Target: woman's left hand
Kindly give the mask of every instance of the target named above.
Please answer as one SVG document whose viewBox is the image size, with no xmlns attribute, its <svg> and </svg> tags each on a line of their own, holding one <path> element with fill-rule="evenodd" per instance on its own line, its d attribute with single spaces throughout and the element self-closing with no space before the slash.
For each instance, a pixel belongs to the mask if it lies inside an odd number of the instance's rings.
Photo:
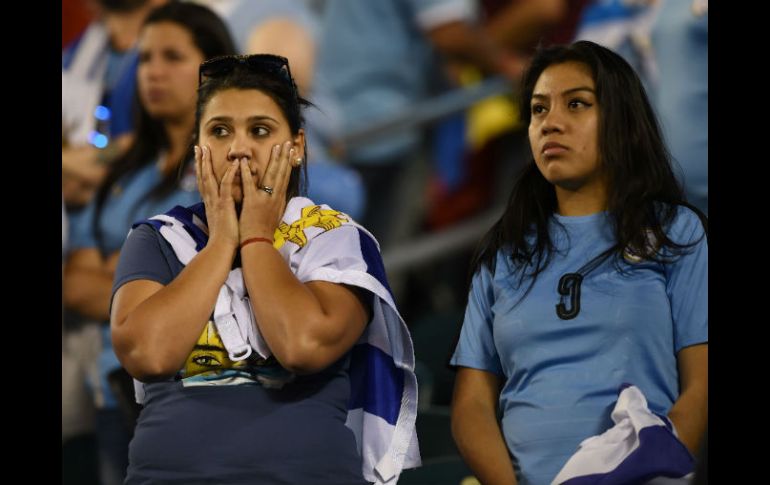
<svg viewBox="0 0 770 485">
<path fill-rule="evenodd" d="M 239 223 L 241 242 L 253 237 L 265 237 L 272 240 L 276 229 L 285 210 L 288 183 L 296 156 L 296 151 L 292 141 L 287 141 L 280 145 L 276 145 L 272 148 L 269 162 L 264 174 L 258 181 L 252 176 L 247 162 L 244 158 L 240 162 L 243 198 Z"/>
</svg>

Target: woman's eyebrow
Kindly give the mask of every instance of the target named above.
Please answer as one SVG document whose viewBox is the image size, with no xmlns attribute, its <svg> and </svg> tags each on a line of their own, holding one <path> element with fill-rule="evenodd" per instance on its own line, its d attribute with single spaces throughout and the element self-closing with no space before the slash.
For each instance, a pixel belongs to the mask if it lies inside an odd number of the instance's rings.
<svg viewBox="0 0 770 485">
<path fill-rule="evenodd" d="M 587 86 L 578 86 L 580 87 L 571 88 L 566 90 L 561 93 L 561 95 L 566 95 L 574 93 L 580 91 L 587 91 L 595 95 L 595 90 Z M 550 97 L 544 94 L 538 93 L 534 93 L 532 96 L 533 99 L 537 98 L 538 99 L 547 99 Z"/>
</svg>

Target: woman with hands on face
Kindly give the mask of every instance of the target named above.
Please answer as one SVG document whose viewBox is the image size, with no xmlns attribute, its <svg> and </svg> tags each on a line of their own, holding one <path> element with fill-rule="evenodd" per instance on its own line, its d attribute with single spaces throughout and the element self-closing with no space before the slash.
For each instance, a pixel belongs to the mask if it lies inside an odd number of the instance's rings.
<svg viewBox="0 0 770 485">
<path fill-rule="evenodd" d="M 292 168 L 300 167 L 304 159 L 296 147 L 304 145 L 304 137 L 301 130 L 296 140 L 273 145 L 264 158 L 269 161 L 259 161 L 260 154 L 249 155 L 235 151 L 232 143 L 225 153 L 216 153 L 222 157 L 217 165 L 212 162 L 212 147 L 204 141 L 206 137 L 201 137 L 202 146 L 195 146 L 196 168 L 199 189 L 207 209 L 210 241 L 217 235 L 237 245 L 253 237 L 271 238 L 286 208 L 286 196 Z M 217 126 L 212 145 L 222 144 L 222 139 L 236 136 Z M 243 95 L 244 91 L 237 93 L 228 93 L 222 96 Z M 214 121 L 221 121 L 217 116 Z"/>
<path fill-rule="evenodd" d="M 182 482 L 359 484 L 389 481 L 405 468 L 419 463 L 414 425 L 416 394 L 411 340 L 390 296 L 376 239 L 345 214 L 300 196 L 305 170 L 306 149 L 300 107 L 308 103 L 298 96 L 286 59 L 268 54 L 216 58 L 201 65 L 194 148 L 198 189 L 204 203 L 180 207 L 136 224 L 123 248 L 115 280 L 112 307 L 113 341 L 120 361 L 136 380 L 137 399 L 144 404 L 131 447 L 128 483 L 144 483 L 162 479 Z M 367 396 L 376 396 L 379 406 L 370 406 Z M 365 430 L 375 420 L 376 432 Z"/>
</svg>

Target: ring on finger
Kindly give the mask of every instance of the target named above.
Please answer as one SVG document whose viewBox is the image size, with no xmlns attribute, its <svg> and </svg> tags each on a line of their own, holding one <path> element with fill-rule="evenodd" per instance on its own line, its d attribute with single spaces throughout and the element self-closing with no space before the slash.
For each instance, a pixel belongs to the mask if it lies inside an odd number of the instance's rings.
<svg viewBox="0 0 770 485">
<path fill-rule="evenodd" d="M 274 190 L 272 187 L 268 186 L 261 185 L 257 187 L 259 188 L 257 189 L 262 190 L 265 192 L 269 195 L 272 195 Z"/>
</svg>

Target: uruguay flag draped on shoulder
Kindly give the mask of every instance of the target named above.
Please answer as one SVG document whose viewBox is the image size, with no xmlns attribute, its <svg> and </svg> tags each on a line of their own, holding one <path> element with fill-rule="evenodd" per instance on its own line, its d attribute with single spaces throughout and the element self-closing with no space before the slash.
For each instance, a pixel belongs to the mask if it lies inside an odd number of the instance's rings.
<svg viewBox="0 0 770 485">
<path fill-rule="evenodd" d="M 378 484 L 395 483 L 403 469 L 420 466 L 420 458 L 415 426 L 417 410 L 417 385 L 414 370 L 414 355 L 412 341 L 406 326 L 397 310 L 386 278 L 378 244 L 372 235 L 348 216 L 325 205 L 317 205 L 307 198 L 295 197 L 290 200 L 274 237 L 274 246 L 288 263 L 291 270 L 301 282 L 322 281 L 355 286 L 368 290 L 375 296 L 372 310 L 373 316 L 365 332 L 352 349 L 350 369 L 351 393 L 346 424 L 354 433 L 363 461 L 363 478 Z M 271 353 L 261 336 L 245 292 L 241 269 L 237 268 L 231 272 L 219 295 L 215 309 L 214 320 L 226 349 L 235 358 L 255 351 L 266 359 Z M 173 249 L 178 259 L 185 265 L 205 246 L 208 239 L 204 207 L 202 203 L 188 208 L 176 207 L 167 213 L 136 224 L 147 223 L 156 228 Z M 143 401 L 143 391 L 141 383 L 137 383 L 137 402 Z"/>
</svg>

